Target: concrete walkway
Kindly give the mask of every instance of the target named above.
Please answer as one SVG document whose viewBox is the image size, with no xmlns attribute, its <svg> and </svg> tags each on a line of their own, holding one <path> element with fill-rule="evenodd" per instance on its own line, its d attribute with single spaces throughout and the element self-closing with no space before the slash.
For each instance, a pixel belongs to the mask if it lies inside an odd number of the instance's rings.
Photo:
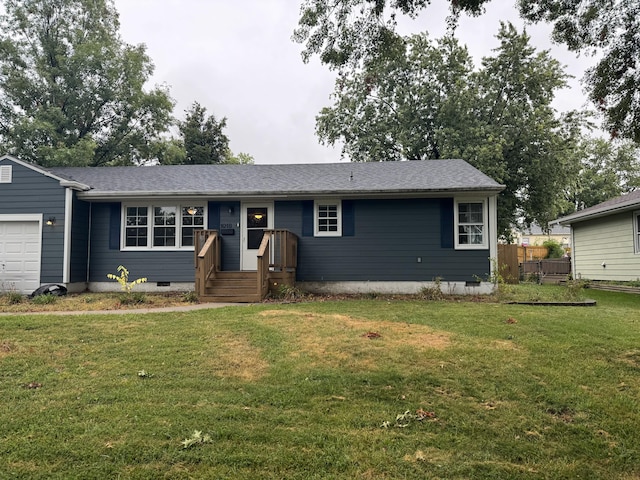
<svg viewBox="0 0 640 480">
<path fill-rule="evenodd" d="M 62 315 L 66 316 L 73 315 L 91 315 L 118 314 L 122 315 L 127 314 L 143 314 L 152 313 L 175 312 L 184 312 L 207 309 L 212 309 L 233 306 L 247 306 L 253 304 L 245 303 L 201 303 L 192 305 L 169 307 L 147 308 L 125 309 L 103 310 L 71 311 L 50 311 L 28 312 L 0 312 L 0 316 L 47 315 Z"/>
</svg>

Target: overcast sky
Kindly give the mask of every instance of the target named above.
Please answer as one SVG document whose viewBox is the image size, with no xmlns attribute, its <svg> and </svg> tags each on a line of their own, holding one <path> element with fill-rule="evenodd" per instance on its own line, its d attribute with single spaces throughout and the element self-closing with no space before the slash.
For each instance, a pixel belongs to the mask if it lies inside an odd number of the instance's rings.
<svg viewBox="0 0 640 480">
<path fill-rule="evenodd" d="M 333 90 L 334 74 L 316 60 L 304 65 L 301 59 L 302 46 L 290 40 L 297 23 L 301 0 L 114 0 L 120 15 L 122 37 L 128 44 L 144 43 L 155 65 L 154 84 L 166 84 L 176 102 L 175 115 L 182 119 L 185 111 L 196 100 L 217 118 L 227 117 L 227 133 L 233 153 L 245 152 L 253 156 L 256 163 L 309 163 L 341 161 L 339 149 L 320 145 L 315 134 L 315 117 L 322 107 L 332 104 L 329 96 Z M 487 8 L 487 14 L 477 18 L 462 18 L 456 34 L 468 47 L 477 64 L 499 44 L 495 38 L 501 20 L 510 20 L 519 27 L 523 25 L 512 6 L 515 0 L 493 0 Z M 561 47 L 552 45 L 549 39 L 549 26 L 527 26 L 533 45 L 540 49 L 551 49 L 554 57 L 567 67 L 567 72 L 577 77 L 556 101 L 556 107 L 561 110 L 584 107 L 586 101 L 579 81 L 591 60 L 588 56 L 578 58 Z M 434 4 L 417 20 L 403 24 L 403 33 L 415 33 L 428 30 L 431 38 L 439 38 L 445 33 L 446 1 L 434 0 Z"/>
</svg>

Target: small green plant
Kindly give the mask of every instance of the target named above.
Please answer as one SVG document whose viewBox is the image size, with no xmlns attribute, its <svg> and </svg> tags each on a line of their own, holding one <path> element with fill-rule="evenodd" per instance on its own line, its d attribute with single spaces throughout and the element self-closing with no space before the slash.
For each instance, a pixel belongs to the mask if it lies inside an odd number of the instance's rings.
<svg viewBox="0 0 640 480">
<path fill-rule="evenodd" d="M 31 303 L 35 304 L 36 305 L 45 305 L 57 303 L 58 297 L 55 296 L 50 294 L 45 294 L 43 295 L 38 295 L 34 297 L 31 299 Z"/>
<path fill-rule="evenodd" d="M 419 296 L 425 300 L 434 301 L 442 300 L 444 298 L 444 294 L 441 289 L 442 277 L 436 277 L 433 282 L 432 286 L 425 286 L 421 288 L 419 292 Z"/>
<path fill-rule="evenodd" d="M 566 284 L 566 295 L 567 299 L 572 300 L 582 300 L 584 297 L 584 290 L 587 286 L 587 282 L 582 280 L 569 280 Z"/>
<path fill-rule="evenodd" d="M 6 303 L 10 305 L 14 305 L 19 304 L 23 302 L 25 297 L 21 294 L 15 291 L 10 291 L 2 295 L 6 300 Z"/>
<path fill-rule="evenodd" d="M 121 305 L 138 305 L 147 303 L 147 300 L 145 294 L 140 292 L 129 292 L 121 295 L 120 294 L 119 301 Z"/>
<path fill-rule="evenodd" d="M 201 445 L 207 443 L 211 443 L 212 439 L 210 435 L 206 434 L 203 435 L 201 431 L 195 430 L 191 437 L 184 440 L 181 443 L 185 449 L 189 448 L 195 445 Z"/>
<path fill-rule="evenodd" d="M 290 301 L 297 300 L 305 297 L 305 293 L 299 288 L 292 285 L 282 284 L 277 287 L 277 289 L 275 297 L 281 300 Z"/>
<path fill-rule="evenodd" d="M 133 281 L 129 281 L 129 271 L 124 266 L 120 265 L 117 269 L 120 275 L 110 274 L 112 273 L 107 274 L 107 278 L 117 281 L 121 286 L 121 290 L 125 292 L 130 295 L 134 287 L 139 284 L 147 282 L 147 278 L 145 277 L 139 278 Z"/>
<path fill-rule="evenodd" d="M 199 299 L 198 294 L 194 291 L 189 291 L 182 294 L 182 300 L 187 303 L 199 303 Z"/>
</svg>

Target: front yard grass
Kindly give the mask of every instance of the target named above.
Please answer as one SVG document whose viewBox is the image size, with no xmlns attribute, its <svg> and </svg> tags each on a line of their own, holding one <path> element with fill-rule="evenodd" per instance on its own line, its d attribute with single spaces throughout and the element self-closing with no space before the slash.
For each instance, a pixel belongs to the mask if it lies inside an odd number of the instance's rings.
<svg viewBox="0 0 640 480">
<path fill-rule="evenodd" d="M 45 479 L 164 478 L 211 478 L 274 479 L 347 478 L 548 479 L 561 478 L 634 479 L 640 476 L 640 299 L 638 295 L 588 291 L 598 307 L 543 307 L 486 302 L 399 300 L 388 298 L 259 305 L 172 313 L 64 316 L 19 314 L 0 318 L 1 471 L 5 478 Z"/>
</svg>

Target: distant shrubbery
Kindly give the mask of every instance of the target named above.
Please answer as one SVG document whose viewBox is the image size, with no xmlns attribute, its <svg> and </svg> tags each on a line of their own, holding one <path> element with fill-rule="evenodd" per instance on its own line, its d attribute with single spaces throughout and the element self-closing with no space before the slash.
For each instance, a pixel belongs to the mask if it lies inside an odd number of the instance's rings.
<svg viewBox="0 0 640 480">
<path fill-rule="evenodd" d="M 552 239 L 544 241 L 543 246 L 547 248 L 548 252 L 546 258 L 562 258 L 565 253 L 564 248 L 560 244 L 560 243 Z"/>
</svg>

